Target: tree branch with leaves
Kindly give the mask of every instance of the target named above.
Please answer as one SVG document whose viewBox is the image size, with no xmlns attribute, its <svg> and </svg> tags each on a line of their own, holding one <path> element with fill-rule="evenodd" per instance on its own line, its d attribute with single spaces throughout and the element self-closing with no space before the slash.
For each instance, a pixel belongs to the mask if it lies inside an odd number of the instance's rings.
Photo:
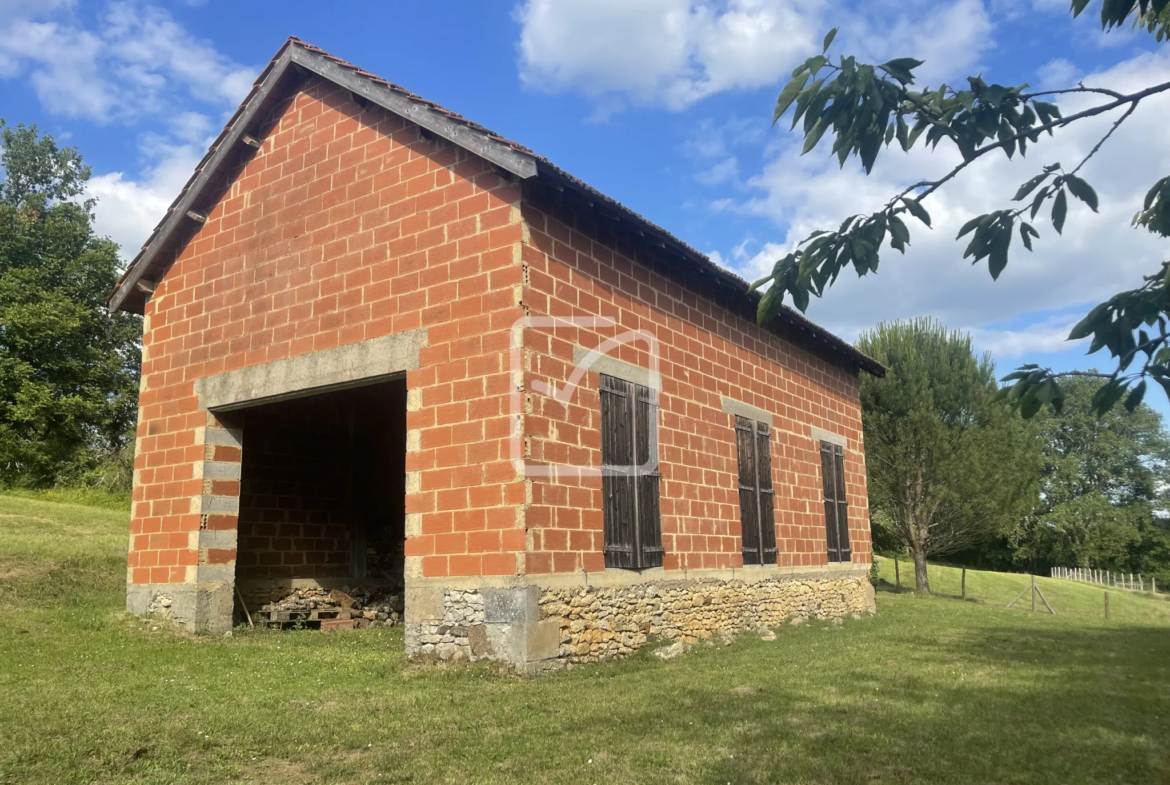
<svg viewBox="0 0 1170 785">
<path fill-rule="evenodd" d="M 757 319 L 763 324 L 777 316 L 786 297 L 803 312 L 813 296 L 822 297 L 849 266 L 861 277 L 877 271 L 885 248 L 905 253 L 914 220 L 931 227 L 927 198 L 961 176 L 975 160 L 999 150 L 1009 159 L 1026 156 L 1029 147 L 1079 121 L 1118 111 L 1116 120 L 1073 169 L 1051 162 L 1019 187 L 1010 201 L 1018 204 L 973 217 L 963 225 L 956 239 L 969 238 L 963 256 L 976 264 L 985 260 L 993 280 L 1008 266 L 1015 236 L 1028 252 L 1041 233 L 1032 225 L 1044 208 L 1056 233 L 1063 233 L 1072 198 L 1096 213 L 1100 205 L 1096 191 L 1079 173 L 1145 100 L 1170 91 L 1170 81 L 1129 93 L 1082 85 L 1030 93 L 1027 85 L 987 84 L 980 76 L 967 77 L 967 86 L 914 89 L 915 71 L 924 61 L 902 57 L 877 65 L 862 63 L 850 56 L 829 57 L 837 29 L 826 35 L 822 52 L 799 65 L 778 97 L 773 124 L 792 111 L 792 130 L 801 124 L 804 140 L 802 155 L 814 150 L 829 131 L 840 166 L 857 157 L 868 175 L 882 151 L 896 143 L 905 153 L 921 142 L 933 149 L 944 143 L 955 147 L 963 160 L 935 179 L 916 182 L 893 196 L 878 212 L 850 216 L 835 230 L 816 230 L 775 263 L 770 274 L 752 284 L 752 290 L 770 285 L 760 300 Z M 1131 412 L 1142 402 L 1150 378 L 1170 394 L 1170 260 L 1145 276 L 1139 288 L 1120 292 L 1092 309 L 1071 331 L 1069 340 L 1091 339 L 1090 354 L 1107 349 L 1117 365 L 1093 399 L 1094 412 L 1103 413 L 1122 401 Z M 1004 378 L 1003 396 L 1029 418 L 1046 405 L 1059 412 L 1065 397 L 1059 380 L 1082 372 L 1060 372 L 1030 363 Z M 1101 0 L 1101 26 L 1107 31 L 1125 24 L 1152 34 L 1158 43 L 1170 38 L 1170 0 Z M 1170 177 L 1163 177 L 1151 186 L 1132 224 L 1162 238 L 1170 237 Z M 1103 97 L 1101 103 L 1067 116 L 1049 99 L 1072 94 Z M 1088 8 L 1089 0 L 1073 0 L 1071 10 L 1075 18 Z"/>
</svg>

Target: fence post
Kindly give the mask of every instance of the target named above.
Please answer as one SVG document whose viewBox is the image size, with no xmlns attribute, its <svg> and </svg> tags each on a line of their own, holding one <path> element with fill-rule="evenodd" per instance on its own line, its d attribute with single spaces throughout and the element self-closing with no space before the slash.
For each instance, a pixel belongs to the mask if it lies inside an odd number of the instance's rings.
<svg viewBox="0 0 1170 785">
<path fill-rule="evenodd" d="M 1035 576 L 1030 574 L 1031 582 L 1031 612 L 1034 613 L 1036 612 L 1036 601 L 1035 580 Z"/>
<path fill-rule="evenodd" d="M 1104 615 L 1106 620 L 1108 620 L 1110 616 L 1109 601 L 1109 595 L 1108 591 L 1104 591 Z"/>
<path fill-rule="evenodd" d="M 897 592 L 900 592 L 901 588 L 900 578 L 899 561 L 899 557 L 895 554 L 895 567 L 896 589 Z"/>
<path fill-rule="evenodd" d="M 1140 573 L 1139 574 L 1138 578 L 1139 580 L 1139 590 L 1143 592 L 1144 592 L 1144 580 Z"/>
<path fill-rule="evenodd" d="M 965 564 L 962 568 L 961 577 L 961 599 L 966 600 L 966 590 L 965 586 L 966 580 L 966 569 Z"/>
</svg>

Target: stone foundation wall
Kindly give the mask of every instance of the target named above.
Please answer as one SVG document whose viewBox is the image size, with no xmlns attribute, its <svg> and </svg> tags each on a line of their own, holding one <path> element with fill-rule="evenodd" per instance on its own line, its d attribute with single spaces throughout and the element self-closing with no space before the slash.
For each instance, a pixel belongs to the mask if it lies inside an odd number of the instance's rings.
<svg viewBox="0 0 1170 785">
<path fill-rule="evenodd" d="M 854 574 L 844 577 L 786 577 L 747 582 L 741 580 L 669 581 L 614 588 L 582 588 L 543 590 L 539 600 L 540 619 L 560 622 L 559 660 L 572 663 L 589 662 L 628 655 L 652 638 L 675 639 L 691 642 L 718 634 L 781 624 L 795 618 L 834 619 L 875 612 L 873 589 L 865 577 Z"/>
<path fill-rule="evenodd" d="M 442 617 L 408 623 L 406 631 L 406 649 L 409 655 L 427 659 L 437 659 L 443 661 L 475 661 L 485 654 L 484 647 L 477 644 L 473 648 L 472 639 L 480 637 L 485 620 L 485 597 L 475 590 L 444 590 L 442 601 Z"/>
</svg>

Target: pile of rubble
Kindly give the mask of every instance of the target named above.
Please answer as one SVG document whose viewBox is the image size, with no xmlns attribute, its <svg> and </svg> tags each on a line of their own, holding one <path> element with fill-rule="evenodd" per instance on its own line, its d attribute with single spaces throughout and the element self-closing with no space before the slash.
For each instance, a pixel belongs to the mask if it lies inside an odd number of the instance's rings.
<svg viewBox="0 0 1170 785">
<path fill-rule="evenodd" d="M 278 621 L 300 618 L 320 619 L 327 618 L 342 620 L 352 619 L 354 628 L 373 627 L 390 627 L 402 624 L 403 606 L 402 592 L 380 587 L 344 586 L 340 589 L 325 589 L 317 587 L 297 588 L 280 600 L 262 605 L 261 614 Z"/>
</svg>

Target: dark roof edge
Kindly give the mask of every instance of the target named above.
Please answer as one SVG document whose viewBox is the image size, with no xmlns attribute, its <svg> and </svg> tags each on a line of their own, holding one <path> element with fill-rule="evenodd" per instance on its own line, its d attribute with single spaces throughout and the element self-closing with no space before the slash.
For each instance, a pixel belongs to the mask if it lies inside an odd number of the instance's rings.
<svg viewBox="0 0 1170 785">
<path fill-rule="evenodd" d="M 117 310 L 128 304 L 127 299 L 136 292 L 136 286 L 158 255 L 184 221 L 233 148 L 240 140 L 247 125 L 255 117 L 265 100 L 287 70 L 291 61 L 291 38 L 281 49 L 260 75 L 248 96 L 236 111 L 196 168 L 195 172 L 168 210 L 167 214 L 128 267 L 108 299 L 109 310 Z"/>
<path fill-rule="evenodd" d="M 294 66 L 322 77 L 474 153 L 525 181 L 539 175 L 579 194 L 592 206 L 599 202 L 640 234 L 650 234 L 658 244 L 691 262 L 701 274 L 710 274 L 713 283 L 747 298 L 753 305 L 759 302 L 759 292 L 748 293 L 748 283 L 658 226 L 526 148 L 456 114 L 358 68 L 296 38 L 289 38 L 262 72 L 250 92 L 214 142 L 158 226 L 123 275 L 108 301 L 109 310 L 131 310 L 147 292 L 138 293 L 138 284 L 188 218 L 233 150 L 238 150 L 242 138 L 289 68 Z M 808 336 L 813 342 L 860 369 L 879 377 L 885 376 L 886 368 L 843 340 L 786 306 L 774 321 L 775 327 L 793 329 Z"/>
</svg>

